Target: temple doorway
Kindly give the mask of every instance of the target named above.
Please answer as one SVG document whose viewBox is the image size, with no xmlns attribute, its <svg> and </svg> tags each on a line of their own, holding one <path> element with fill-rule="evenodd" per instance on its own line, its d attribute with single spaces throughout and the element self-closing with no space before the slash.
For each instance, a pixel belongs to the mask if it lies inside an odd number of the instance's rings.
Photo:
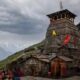
<svg viewBox="0 0 80 80">
<path fill-rule="evenodd" d="M 57 77 L 57 78 L 60 77 L 65 77 L 67 74 L 67 67 L 66 62 L 62 62 L 62 61 L 56 59 L 56 61 L 52 62 L 51 67 L 51 75 Z"/>
<path fill-rule="evenodd" d="M 61 68 L 60 64 L 55 62 L 51 65 L 51 72 L 52 76 L 60 77 L 58 76 L 60 76 Z"/>
</svg>

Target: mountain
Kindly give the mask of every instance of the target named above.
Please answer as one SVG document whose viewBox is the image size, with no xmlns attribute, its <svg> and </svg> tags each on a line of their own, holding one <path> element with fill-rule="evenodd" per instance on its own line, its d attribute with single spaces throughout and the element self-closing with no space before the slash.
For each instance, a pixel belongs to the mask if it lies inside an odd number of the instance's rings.
<svg viewBox="0 0 80 80">
<path fill-rule="evenodd" d="M 39 52 L 44 45 L 45 40 L 44 40 L 39 43 L 31 46 L 27 48 L 25 48 L 25 49 L 15 53 L 12 55 L 1 61 L 0 62 L 0 69 L 3 69 L 1 68 L 6 67 L 6 64 L 10 63 L 16 60 L 22 56 L 25 55 L 26 56 L 36 53 L 34 52 L 39 50 Z M 4 50 L 5 51 L 4 49 L 0 49 L 0 54 L 2 51 L 2 54 Z M 4 51 L 4 53 L 5 53 L 5 52 Z"/>
</svg>

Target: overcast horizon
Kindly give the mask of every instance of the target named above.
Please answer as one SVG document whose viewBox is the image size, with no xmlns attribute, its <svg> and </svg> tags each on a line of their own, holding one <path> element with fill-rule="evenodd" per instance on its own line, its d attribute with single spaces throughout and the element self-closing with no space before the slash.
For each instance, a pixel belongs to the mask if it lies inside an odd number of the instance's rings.
<svg viewBox="0 0 80 80">
<path fill-rule="evenodd" d="M 60 10 L 59 0 L 0 0 L 0 60 L 1 60 L 16 52 L 25 48 L 29 46 L 37 43 L 41 41 L 45 38 L 46 31 L 49 24 L 49 20 L 47 16 L 46 15 L 57 11 Z M 78 24 L 80 20 L 80 8 L 79 10 L 80 4 L 80 0 L 62 0 L 63 2 L 64 9 L 68 9 L 69 10 L 75 14 L 77 15 L 77 17 L 75 21 L 76 24 Z"/>
</svg>

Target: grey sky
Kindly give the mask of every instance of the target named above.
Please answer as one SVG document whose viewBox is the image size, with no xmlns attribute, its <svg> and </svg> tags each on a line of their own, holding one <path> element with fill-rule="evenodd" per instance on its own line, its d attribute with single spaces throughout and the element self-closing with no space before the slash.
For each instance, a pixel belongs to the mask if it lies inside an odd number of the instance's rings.
<svg viewBox="0 0 80 80">
<path fill-rule="evenodd" d="M 18 51 L 25 48 L 26 47 L 35 43 L 37 43 L 45 38 L 45 34 L 48 26 L 49 24 L 49 20 L 46 16 L 47 14 L 52 13 L 56 11 L 60 10 L 59 5 L 59 0 L 0 0 L 0 56 L 1 54 L 0 59 L 3 59 L 17 51 Z M 80 0 L 62 0 L 63 2 L 64 9 L 66 8 L 70 10 L 75 13 L 75 14 L 79 16 L 78 17 L 75 22 L 78 23 L 80 19 L 80 8 L 79 10 L 80 4 Z"/>
</svg>

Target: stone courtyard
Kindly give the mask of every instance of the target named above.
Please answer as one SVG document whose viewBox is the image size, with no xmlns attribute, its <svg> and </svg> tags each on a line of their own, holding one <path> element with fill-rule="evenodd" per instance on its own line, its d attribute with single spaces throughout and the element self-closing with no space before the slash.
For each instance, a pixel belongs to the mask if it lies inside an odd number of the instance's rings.
<svg viewBox="0 0 80 80">
<path fill-rule="evenodd" d="M 80 77 L 78 76 L 74 76 L 69 78 L 57 79 L 52 79 L 44 78 L 36 77 L 28 76 L 23 79 L 25 80 L 80 80 Z"/>
</svg>

